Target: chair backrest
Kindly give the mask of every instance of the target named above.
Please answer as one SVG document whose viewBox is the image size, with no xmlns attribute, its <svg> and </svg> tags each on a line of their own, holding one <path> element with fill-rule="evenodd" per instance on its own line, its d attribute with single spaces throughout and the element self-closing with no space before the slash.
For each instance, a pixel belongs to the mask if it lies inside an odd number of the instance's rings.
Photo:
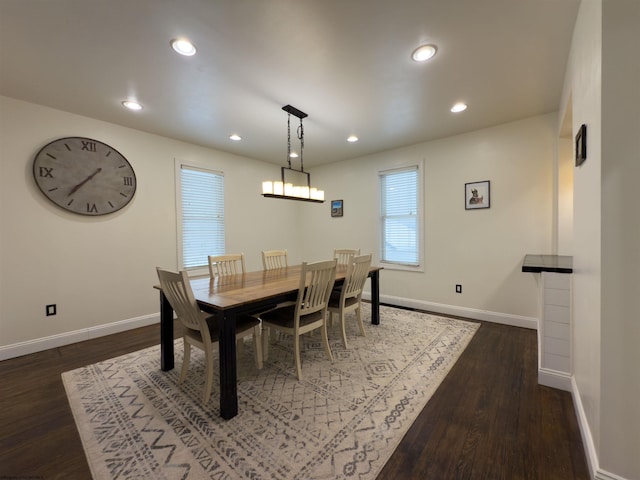
<svg viewBox="0 0 640 480">
<path fill-rule="evenodd" d="M 262 251 L 262 258 L 263 266 L 264 270 L 269 270 L 281 268 L 284 268 L 288 266 L 288 256 L 286 248 L 285 250 L 276 250 Z"/>
<path fill-rule="evenodd" d="M 311 263 L 303 262 L 302 267 L 299 288 L 296 306 L 296 318 L 305 315 L 317 312 L 327 308 L 328 303 L 335 281 L 337 260 L 332 260 L 315 262 Z"/>
<path fill-rule="evenodd" d="M 360 249 L 334 249 L 334 257 L 337 261 L 338 265 L 347 265 L 350 263 L 350 259 L 355 256 L 360 255 Z"/>
<path fill-rule="evenodd" d="M 215 256 L 208 256 L 209 264 L 209 269 L 211 277 L 241 274 L 245 273 L 245 262 L 244 254 L 230 254 Z"/>
<path fill-rule="evenodd" d="M 174 272 L 167 271 L 157 267 L 157 272 L 162 291 L 180 320 L 186 328 L 202 331 L 206 329 L 204 325 L 204 318 L 193 294 L 186 271 Z"/>
<path fill-rule="evenodd" d="M 362 293 L 368 275 L 372 260 L 372 254 L 357 256 L 353 257 L 347 271 L 341 294 L 341 300 L 354 297 L 359 297 Z"/>
</svg>

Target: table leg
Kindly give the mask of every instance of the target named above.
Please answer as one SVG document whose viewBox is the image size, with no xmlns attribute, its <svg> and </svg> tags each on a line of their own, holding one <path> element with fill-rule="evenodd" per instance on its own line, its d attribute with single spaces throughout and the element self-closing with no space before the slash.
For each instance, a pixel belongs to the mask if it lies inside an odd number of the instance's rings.
<svg viewBox="0 0 640 480">
<path fill-rule="evenodd" d="M 169 302 L 166 298 L 162 291 L 160 291 L 160 333 L 161 363 L 161 369 L 164 371 L 168 371 L 174 368 L 174 342 L 173 337 L 174 333 L 173 322 L 173 309 Z"/>
<path fill-rule="evenodd" d="M 374 325 L 379 325 L 380 323 L 379 306 L 380 308 L 379 291 L 379 272 L 377 270 L 371 273 L 371 308 L 372 312 L 371 319 L 371 323 Z"/>
<path fill-rule="evenodd" d="M 236 416 L 238 412 L 237 383 L 236 333 L 236 315 L 232 311 L 225 314 L 219 314 L 218 319 L 220 332 L 219 345 L 219 362 L 220 384 L 220 413 L 221 417 L 227 420 Z"/>
</svg>

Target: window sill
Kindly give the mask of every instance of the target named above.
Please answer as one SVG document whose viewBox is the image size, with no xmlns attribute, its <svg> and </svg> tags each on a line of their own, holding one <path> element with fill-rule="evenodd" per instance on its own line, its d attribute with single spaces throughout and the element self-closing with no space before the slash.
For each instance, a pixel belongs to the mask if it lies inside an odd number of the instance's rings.
<svg viewBox="0 0 640 480">
<path fill-rule="evenodd" d="M 414 265 L 406 265 L 384 262 L 380 262 L 380 266 L 387 270 L 395 270 L 402 271 L 413 272 L 424 273 L 424 267 L 420 265 L 412 266 Z"/>
</svg>

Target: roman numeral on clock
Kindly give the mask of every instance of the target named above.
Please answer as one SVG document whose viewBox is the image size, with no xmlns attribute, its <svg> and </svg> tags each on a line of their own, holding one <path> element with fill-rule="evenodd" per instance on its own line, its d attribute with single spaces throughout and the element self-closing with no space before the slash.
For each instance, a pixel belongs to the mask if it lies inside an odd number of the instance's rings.
<svg viewBox="0 0 640 480">
<path fill-rule="evenodd" d="M 53 167 L 48 168 L 48 167 L 41 166 L 40 168 L 39 166 L 39 176 L 43 178 L 54 178 L 52 173 L 53 171 Z"/>
<path fill-rule="evenodd" d="M 91 141 L 83 141 L 85 140 L 81 141 L 82 145 L 81 151 L 82 150 L 87 151 L 96 152 L 96 143 Z"/>
</svg>

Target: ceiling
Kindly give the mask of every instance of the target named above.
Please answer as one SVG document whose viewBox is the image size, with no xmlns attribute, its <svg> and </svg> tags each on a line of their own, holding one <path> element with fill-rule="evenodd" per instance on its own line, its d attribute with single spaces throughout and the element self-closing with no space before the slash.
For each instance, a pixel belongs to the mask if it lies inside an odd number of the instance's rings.
<svg viewBox="0 0 640 480">
<path fill-rule="evenodd" d="M 557 110 L 579 0 L 231 0 L 0 0 L 0 94 L 152 133 L 245 156 L 284 165 L 286 156 L 287 114 L 280 109 L 288 103 L 308 114 L 304 122 L 305 139 L 304 166 L 314 166 L 441 138 Z M 170 48 L 170 39 L 187 36 L 198 49 L 194 57 L 181 57 Z M 423 43 L 437 44 L 438 54 L 425 64 L 411 61 L 411 51 Z M 136 114 L 121 107 L 122 100 L 137 99 L 145 108 Z M 468 110 L 454 115 L 449 109 L 458 100 L 468 104 Z M 239 143 L 228 140 L 231 133 L 242 135 Z M 345 141 L 352 134 L 360 138 L 356 144 Z M 68 136 L 82 135 L 87 132 L 68 131 Z"/>
</svg>

